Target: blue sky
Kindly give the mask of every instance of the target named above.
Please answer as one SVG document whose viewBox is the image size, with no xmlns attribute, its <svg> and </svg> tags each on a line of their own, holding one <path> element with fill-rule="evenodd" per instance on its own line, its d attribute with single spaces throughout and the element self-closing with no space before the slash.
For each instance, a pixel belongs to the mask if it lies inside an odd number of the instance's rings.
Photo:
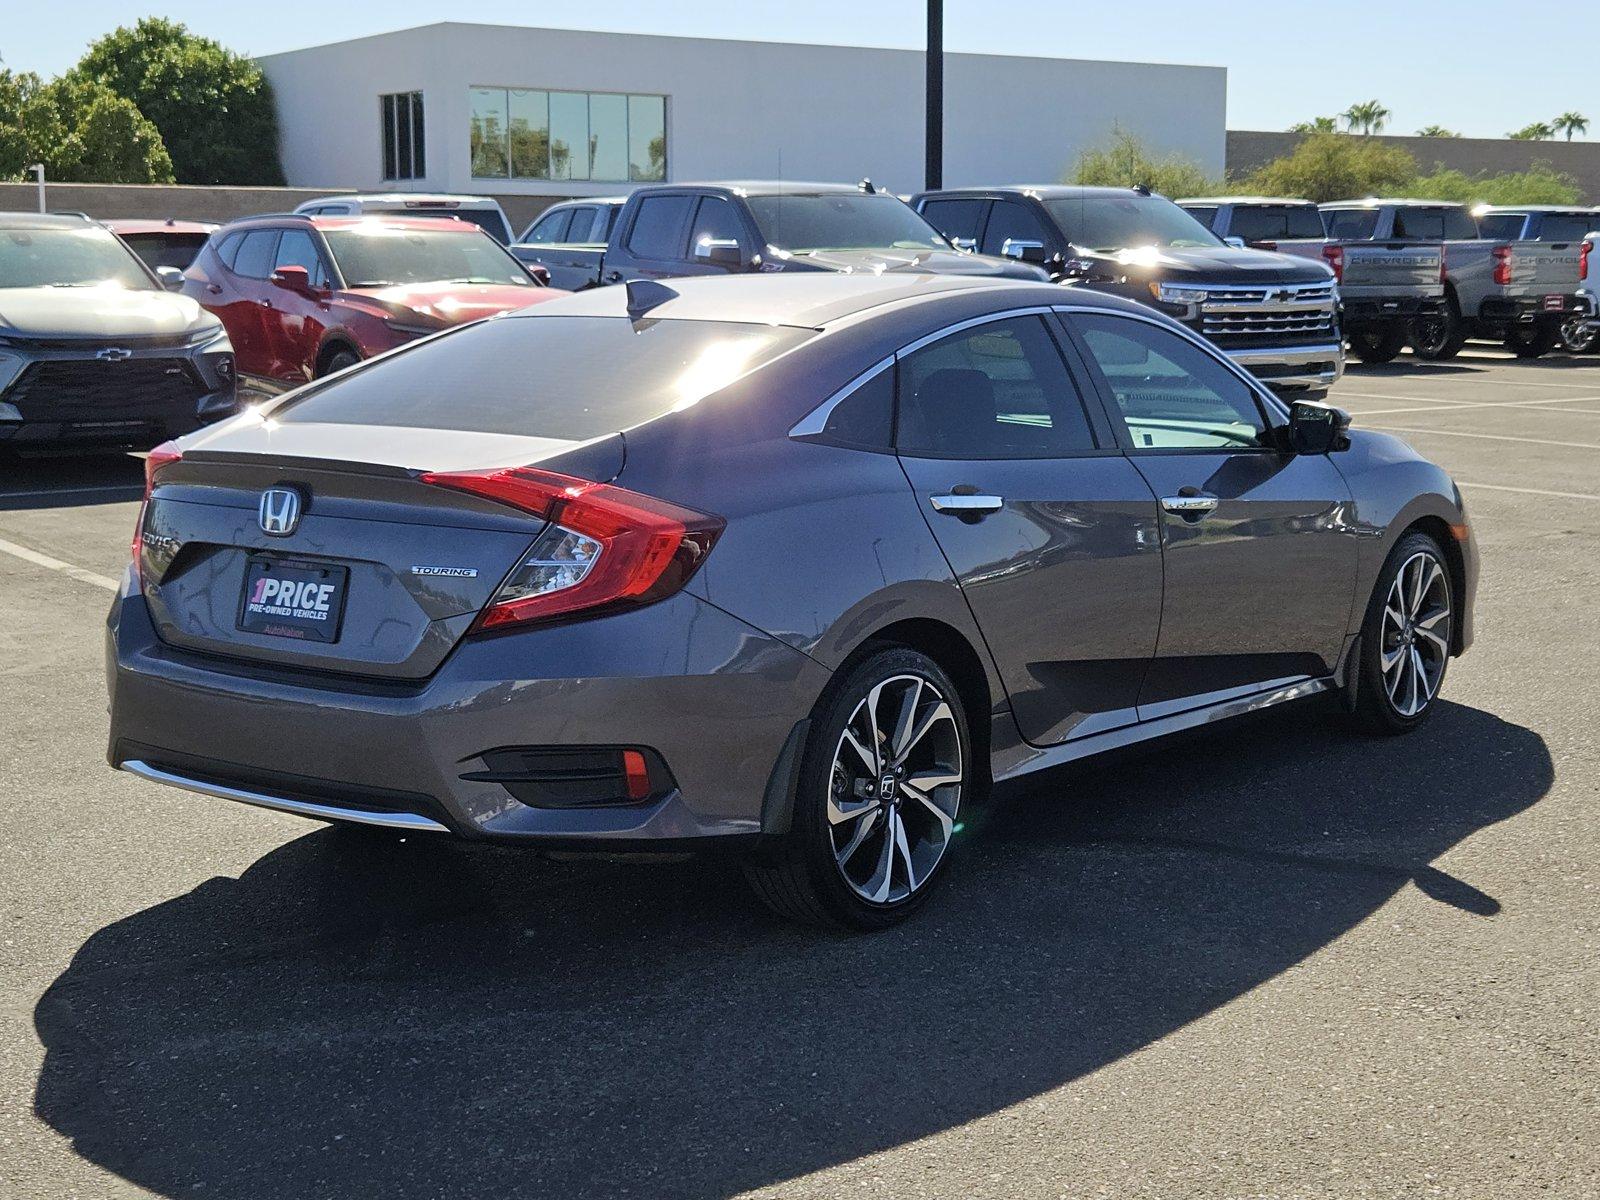
<svg viewBox="0 0 1600 1200">
<path fill-rule="evenodd" d="M 1234 128 L 1278 129 L 1310 116 L 1339 111 L 1356 101 L 1378 97 L 1395 113 L 1388 131 L 1407 133 L 1436 122 L 1473 136 L 1495 136 L 1573 108 L 1596 119 L 1593 137 L 1600 138 L 1600 79 L 1588 23 L 1573 10 L 1567 37 L 1554 19 L 1534 19 L 1537 5 L 1522 10 L 1542 34 L 1508 32 L 1510 42 L 1498 38 L 1509 11 L 1503 1 L 1395 4 L 1390 0 L 1340 0 L 1315 6 L 1236 0 L 1127 0 L 1114 4 L 1027 0 L 946 0 L 946 45 L 951 50 L 1208 64 L 1229 67 L 1229 125 Z M 94 35 L 152 12 L 168 16 L 245 53 L 265 53 L 436 21 L 453 7 L 465 18 L 485 22 L 739 38 L 913 47 L 923 44 L 923 0 L 615 0 L 579 5 L 532 0 L 478 0 L 455 7 L 432 0 L 245 0 L 138 3 L 134 0 L 70 0 L 70 20 L 0 23 L 0 56 L 11 69 L 53 74 L 70 65 Z"/>
</svg>

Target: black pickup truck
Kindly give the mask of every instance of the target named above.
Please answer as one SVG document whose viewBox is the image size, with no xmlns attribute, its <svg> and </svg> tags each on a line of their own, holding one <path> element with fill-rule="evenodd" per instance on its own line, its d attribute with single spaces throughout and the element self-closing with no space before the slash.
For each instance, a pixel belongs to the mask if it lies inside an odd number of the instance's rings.
<svg viewBox="0 0 1600 1200">
<path fill-rule="evenodd" d="M 1173 316 L 1207 338 L 1270 387 L 1286 389 L 1327 389 L 1342 376 L 1345 358 L 1339 322 L 1337 288 L 1332 269 L 1319 262 L 1229 245 L 1173 202 L 1144 188 L 1040 186 L 942 190 L 914 195 L 910 204 L 956 244 L 1041 266 L 1061 282 L 1127 296 Z"/>
<path fill-rule="evenodd" d="M 633 280 L 734 273 L 796 271 L 906 271 L 1044 280 L 1048 275 L 1038 267 L 1010 259 L 967 253 L 955 247 L 901 200 L 864 182 L 857 186 L 782 182 L 730 182 L 651 186 L 631 193 L 606 243 L 517 244 L 511 250 L 524 263 L 548 269 L 552 286 L 574 291 Z"/>
</svg>

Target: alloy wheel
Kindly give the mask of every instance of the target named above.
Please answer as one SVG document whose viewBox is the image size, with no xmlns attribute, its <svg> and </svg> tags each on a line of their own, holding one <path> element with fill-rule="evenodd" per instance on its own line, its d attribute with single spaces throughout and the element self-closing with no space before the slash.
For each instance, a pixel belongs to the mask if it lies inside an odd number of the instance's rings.
<svg viewBox="0 0 1600 1200">
<path fill-rule="evenodd" d="M 962 796 L 963 770 L 961 735 L 950 705 L 933 683 L 916 675 L 896 675 L 873 686 L 853 711 L 839 738 L 830 772 L 827 817 L 835 864 L 849 887 L 869 904 L 888 905 L 907 899 L 932 877 L 952 838 Z"/>
<path fill-rule="evenodd" d="M 1403 563 L 1394 578 L 1385 601 L 1381 627 L 1380 667 L 1387 696 L 1395 711 L 1403 717 L 1415 717 L 1425 709 L 1437 693 L 1449 657 L 1451 609 L 1448 577 L 1437 559 L 1428 553 L 1415 553 Z"/>
</svg>

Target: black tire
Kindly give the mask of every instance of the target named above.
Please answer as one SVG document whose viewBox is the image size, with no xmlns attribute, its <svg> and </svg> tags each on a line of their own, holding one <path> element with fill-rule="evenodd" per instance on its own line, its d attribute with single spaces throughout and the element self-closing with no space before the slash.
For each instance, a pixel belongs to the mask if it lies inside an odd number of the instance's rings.
<svg viewBox="0 0 1600 1200">
<path fill-rule="evenodd" d="M 1541 319 L 1530 326 L 1514 325 L 1507 332 L 1505 344 L 1517 357 L 1525 359 L 1537 359 L 1553 349 L 1559 337 L 1559 328 L 1555 323 Z"/>
<path fill-rule="evenodd" d="M 1431 361 L 1443 361 L 1455 358 L 1461 351 L 1467 339 L 1466 323 L 1462 317 L 1454 296 L 1447 296 L 1442 311 L 1437 315 L 1418 319 L 1412 326 L 1412 349 L 1418 357 Z"/>
<path fill-rule="evenodd" d="M 1361 629 L 1355 716 L 1359 724 L 1374 734 L 1396 735 L 1410 732 L 1426 721 L 1433 711 L 1447 672 L 1457 610 L 1452 577 L 1444 552 L 1434 539 L 1418 531 L 1404 535 L 1391 553 L 1379 575 Z M 1431 689 L 1419 708 L 1409 712 L 1417 695 L 1407 691 L 1403 666 L 1400 679 L 1384 671 L 1384 660 L 1403 646 L 1394 634 L 1394 621 L 1385 619 L 1398 574 L 1407 569 L 1407 585 L 1414 577 L 1408 572 L 1420 557 L 1437 569 L 1437 576 L 1426 573 L 1427 587 L 1420 602 L 1423 616 L 1432 611 L 1437 597 L 1442 596 L 1447 611 L 1442 621 L 1430 628 L 1445 643 L 1443 652 L 1426 636 L 1405 638 L 1403 645 L 1408 647 L 1414 643 L 1426 674 L 1437 655 L 1437 677 L 1413 676 L 1427 681 Z M 1407 622 L 1409 630 L 1416 622 Z"/>
<path fill-rule="evenodd" d="M 1392 361 L 1405 348 L 1411 331 L 1404 325 L 1397 324 L 1376 329 L 1359 329 L 1348 335 L 1352 352 L 1365 363 L 1380 364 Z"/>
<path fill-rule="evenodd" d="M 969 722 L 954 683 L 934 660 L 910 648 L 890 647 L 873 653 L 855 666 L 817 703 L 800 768 L 792 830 L 780 844 L 744 862 L 745 873 L 759 898 L 782 917 L 805 923 L 854 930 L 880 929 L 899 922 L 921 908 L 945 874 L 954 848 L 953 830 L 970 795 L 975 772 L 986 767 L 972 762 Z M 893 801 L 880 802 L 876 779 L 862 793 L 854 790 L 868 780 L 870 768 L 851 775 L 837 761 L 857 761 L 845 751 L 846 727 L 860 728 L 860 710 L 875 687 L 886 685 L 881 696 L 897 706 L 909 692 L 908 677 L 923 682 L 911 702 L 916 727 L 926 719 L 928 731 L 908 758 L 948 771 L 950 763 L 934 761 L 937 754 L 947 759 L 953 744 L 959 782 L 938 788 L 937 802 L 949 820 L 937 820 L 920 805 L 897 794 Z M 888 886 L 898 875 L 907 892 L 875 902 L 859 892 L 836 857 L 836 839 L 853 831 L 861 832 L 853 842 L 861 857 L 844 861 L 888 867 L 882 877 Z M 943 836 L 930 868 L 925 866 L 935 847 L 918 839 L 915 850 L 910 845 L 918 827 Z M 857 823 L 829 821 L 837 801 L 861 810 Z M 949 723 L 932 713 L 937 705 L 925 698 L 927 686 L 949 707 Z M 920 878 L 911 878 L 910 863 L 923 854 Z M 891 841 L 890 828 L 901 831 L 901 841 Z"/>
<path fill-rule="evenodd" d="M 1591 323 L 1590 319 L 1585 318 L 1564 322 L 1560 330 L 1560 343 L 1567 352 L 1577 355 L 1594 353 L 1600 346 L 1600 323 Z"/>
<path fill-rule="evenodd" d="M 325 377 L 352 366 L 361 361 L 360 357 L 355 353 L 347 349 L 339 349 L 329 356 L 324 365 L 319 377 Z"/>
</svg>

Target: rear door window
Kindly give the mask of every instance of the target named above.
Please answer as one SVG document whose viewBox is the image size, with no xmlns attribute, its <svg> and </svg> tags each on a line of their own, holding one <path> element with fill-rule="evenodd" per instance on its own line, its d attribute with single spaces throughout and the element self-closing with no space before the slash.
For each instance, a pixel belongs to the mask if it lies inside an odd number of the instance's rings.
<svg viewBox="0 0 1600 1200">
<path fill-rule="evenodd" d="M 270 412 L 275 421 L 407 427 L 582 440 L 616 432 L 693 404 L 815 335 L 813 330 L 745 323 L 666 320 L 634 323 L 623 317 L 511 317 L 473 323 L 300 390 Z"/>
<path fill-rule="evenodd" d="M 643 259 L 682 261 L 687 257 L 686 251 L 689 216 L 698 198 L 691 195 L 674 194 L 649 196 L 642 199 L 628 236 L 627 249 L 634 256 Z"/>
<path fill-rule="evenodd" d="M 1220 232 L 1217 227 L 1217 216 L 1219 209 L 1215 206 L 1200 206 L 1182 205 L 1184 209 L 1199 222 L 1215 232 Z M 1239 210 L 1235 209 L 1236 216 Z"/>
</svg>

